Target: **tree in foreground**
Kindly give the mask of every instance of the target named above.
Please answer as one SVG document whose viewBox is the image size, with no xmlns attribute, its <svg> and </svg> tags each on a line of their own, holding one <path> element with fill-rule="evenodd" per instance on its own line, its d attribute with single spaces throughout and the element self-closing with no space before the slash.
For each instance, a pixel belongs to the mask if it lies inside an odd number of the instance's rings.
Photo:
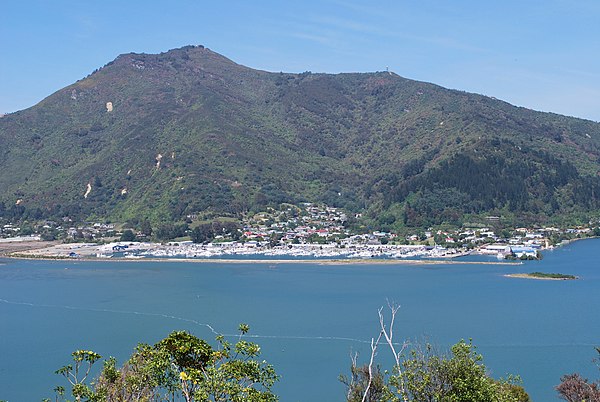
<svg viewBox="0 0 600 402">
<path fill-rule="evenodd" d="M 590 383 L 588 379 L 584 378 L 578 373 L 564 375 L 561 379 L 561 383 L 556 388 L 559 394 L 560 398 L 570 402 L 600 402 L 600 380 Z M 596 348 L 596 350 L 600 355 L 600 348 Z"/>
<path fill-rule="evenodd" d="M 390 306 L 391 318 L 389 329 L 386 325 L 382 309 L 379 310 L 380 332 L 376 340 L 372 338 L 370 362 L 363 366 L 357 366 L 357 355 L 352 356 L 351 377 L 342 376 L 341 381 L 347 385 L 346 401 L 351 402 L 398 402 L 402 401 L 429 402 L 479 402 L 483 401 L 494 402 L 529 402 L 530 398 L 521 385 L 518 377 L 509 376 L 507 380 L 495 380 L 488 373 L 481 356 L 471 342 L 461 341 L 452 347 L 449 356 L 435 352 L 431 346 L 417 347 L 404 343 L 398 346 L 393 339 L 393 328 L 398 306 Z M 382 372 L 379 366 L 375 365 L 374 361 L 381 343 L 386 343 L 394 358 L 392 370 Z"/>
<path fill-rule="evenodd" d="M 205 341 L 183 331 L 172 332 L 169 336 L 152 346 L 145 344 L 139 344 L 129 359 L 121 368 L 117 368 L 115 358 L 110 358 L 105 361 L 99 378 L 91 386 L 85 383 L 90 366 L 101 357 L 94 353 L 95 360 L 86 367 L 85 377 L 79 379 L 76 374 L 72 378 L 68 376 L 74 369 L 69 365 L 65 377 L 69 378 L 72 386 L 71 392 L 77 401 L 110 402 L 141 401 L 191 401 L 237 402 L 241 401 L 260 402 L 277 401 L 277 396 L 271 392 L 271 388 L 278 379 L 272 366 L 263 361 L 259 361 L 260 348 L 257 344 L 241 339 L 250 329 L 244 323 L 240 327 L 240 337 L 234 345 L 221 336 L 216 337 L 219 345 L 216 350 Z M 57 400 L 64 395 L 64 388 L 57 386 Z"/>
<path fill-rule="evenodd" d="M 72 391 L 72 395 L 76 401 L 89 400 L 93 397 L 93 392 L 86 382 L 93 365 L 97 360 L 101 359 L 100 355 L 92 351 L 86 350 L 78 350 L 72 353 L 73 363 L 62 367 L 55 372 L 63 376 L 64 376 L 71 385 Z M 63 396 L 65 389 L 61 386 L 57 386 L 54 390 L 58 396 Z"/>
</svg>

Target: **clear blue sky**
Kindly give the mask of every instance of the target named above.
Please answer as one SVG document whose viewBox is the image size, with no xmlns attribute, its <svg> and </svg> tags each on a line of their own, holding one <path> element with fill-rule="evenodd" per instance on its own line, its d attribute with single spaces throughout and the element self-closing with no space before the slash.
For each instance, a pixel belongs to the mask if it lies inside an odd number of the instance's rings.
<svg viewBox="0 0 600 402">
<path fill-rule="evenodd" d="M 370 1 L 350 0 L 296 1 L 106 0 L 5 0 L 0 7 L 0 114 L 32 106 L 55 91 L 74 82 L 123 53 L 134 52 L 156 53 L 190 44 L 201 44 L 241 64 L 270 71 L 303 72 L 365 72 L 389 69 L 404 77 L 431 82 L 447 87 L 493 96 L 517 105 L 600 121 L 600 0 L 506 0 L 500 1 L 472 0 L 437 1 L 421 0 Z"/>
</svg>

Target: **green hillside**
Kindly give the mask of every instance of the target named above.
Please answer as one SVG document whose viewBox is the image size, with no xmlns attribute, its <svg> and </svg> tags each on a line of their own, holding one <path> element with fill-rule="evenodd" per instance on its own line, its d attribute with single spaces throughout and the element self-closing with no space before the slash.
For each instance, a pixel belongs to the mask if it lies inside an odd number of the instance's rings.
<svg viewBox="0 0 600 402">
<path fill-rule="evenodd" d="M 127 53 L 81 80 L 49 96 L 33 108 L 0 117 L 0 214 L 10 218 L 70 217 L 121 220 L 144 216 L 154 220 L 177 220 L 206 210 L 234 214 L 283 202 L 319 201 L 365 213 L 366 217 L 388 226 L 421 226 L 445 222 L 456 223 L 472 215 L 500 215 L 541 222 L 563 216 L 590 215 L 600 210 L 600 123 L 515 107 L 502 101 L 410 80 L 388 72 L 345 74 L 293 74 L 258 71 L 237 64 L 201 46 L 190 46 L 155 55 Z"/>
</svg>

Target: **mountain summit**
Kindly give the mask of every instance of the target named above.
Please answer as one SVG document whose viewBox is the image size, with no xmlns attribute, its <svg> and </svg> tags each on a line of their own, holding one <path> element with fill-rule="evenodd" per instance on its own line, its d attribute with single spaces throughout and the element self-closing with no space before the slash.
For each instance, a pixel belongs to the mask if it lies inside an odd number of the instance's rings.
<svg viewBox="0 0 600 402">
<path fill-rule="evenodd" d="M 203 211 L 234 214 L 284 202 L 321 202 L 363 212 L 383 226 L 425 226 L 441 222 L 458 223 L 467 215 L 501 215 L 538 223 L 567 214 L 589 214 L 600 210 L 600 123 L 520 108 L 492 98 L 448 89 L 385 72 L 345 74 L 271 73 L 242 66 L 202 46 L 188 46 L 159 54 L 124 54 L 81 80 L 49 96 L 34 107 L 0 117 L 0 214 L 11 217 L 62 217 L 124 219 L 147 216 L 155 220 L 174 220 Z"/>
</svg>

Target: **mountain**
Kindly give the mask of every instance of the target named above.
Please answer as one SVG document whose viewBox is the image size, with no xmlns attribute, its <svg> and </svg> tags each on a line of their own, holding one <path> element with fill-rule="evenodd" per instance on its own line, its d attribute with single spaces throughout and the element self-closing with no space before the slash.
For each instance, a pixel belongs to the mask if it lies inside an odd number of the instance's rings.
<svg viewBox="0 0 600 402">
<path fill-rule="evenodd" d="M 146 217 L 156 220 L 175 220 L 204 211 L 234 214 L 284 202 L 318 201 L 364 213 L 365 217 L 383 226 L 425 226 L 441 222 L 458 223 L 473 216 L 500 215 L 523 221 L 544 222 L 558 217 L 596 214 L 600 209 L 600 123 L 516 107 L 496 99 L 410 80 L 389 72 L 339 74 L 271 73 L 242 66 L 202 46 L 188 46 L 159 54 L 124 54 L 83 79 L 51 95 L 33 107 L 0 117 L 0 214 L 10 218 L 70 217 L 121 220 Z"/>
</svg>

